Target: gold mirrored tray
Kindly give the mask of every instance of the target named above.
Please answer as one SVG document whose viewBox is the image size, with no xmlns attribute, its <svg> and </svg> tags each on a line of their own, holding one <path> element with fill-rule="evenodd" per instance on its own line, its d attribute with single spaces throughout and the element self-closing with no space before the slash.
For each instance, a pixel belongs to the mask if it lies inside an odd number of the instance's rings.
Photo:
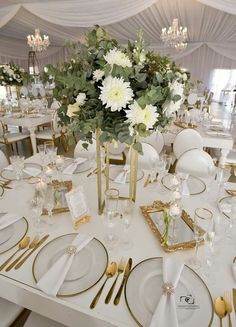
<svg viewBox="0 0 236 327">
<path fill-rule="evenodd" d="M 188 213 L 184 210 L 182 210 L 181 217 L 176 219 L 176 223 L 177 233 L 176 237 L 171 233 L 169 234 L 167 243 L 164 239 L 165 226 L 163 214 L 165 209 L 169 209 L 170 203 L 165 203 L 161 201 L 154 201 L 152 205 L 144 206 L 140 206 L 140 208 L 144 217 L 151 229 L 154 234 L 160 242 L 161 245 L 166 252 L 173 252 L 179 250 L 194 248 L 196 244 L 194 237 L 193 225 L 193 221 Z M 203 239 L 200 244 L 205 243 Z"/>
</svg>

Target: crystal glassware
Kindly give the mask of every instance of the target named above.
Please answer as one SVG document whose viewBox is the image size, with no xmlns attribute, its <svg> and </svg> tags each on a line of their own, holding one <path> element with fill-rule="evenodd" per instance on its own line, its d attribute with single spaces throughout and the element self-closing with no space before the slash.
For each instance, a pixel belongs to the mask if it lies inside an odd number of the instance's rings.
<svg viewBox="0 0 236 327">
<path fill-rule="evenodd" d="M 201 261 L 198 257 L 198 250 L 200 242 L 209 234 L 210 236 L 210 230 L 212 229 L 213 219 L 213 215 L 211 211 L 205 208 L 197 208 L 194 213 L 194 217 L 193 226 L 194 236 L 196 243 L 195 249 L 195 253 L 194 257 L 190 258 L 187 262 L 192 268 L 196 270 L 200 268 L 201 266 Z"/>
<path fill-rule="evenodd" d="M 117 244 L 118 240 L 117 229 L 118 221 L 120 220 L 120 216 L 118 212 L 118 206 L 119 192 L 116 188 L 112 188 L 105 191 L 105 198 L 104 219 L 104 225 L 106 230 L 105 235 L 105 241 L 109 249 L 111 249 Z"/>
<path fill-rule="evenodd" d="M 35 193 L 33 198 L 31 201 L 30 209 L 33 216 L 34 222 L 34 226 L 38 234 L 41 234 L 43 230 L 45 223 L 41 218 L 42 212 L 43 212 L 44 198 L 45 200 L 44 192 L 37 190 L 35 190 Z"/>
<path fill-rule="evenodd" d="M 59 178 L 60 182 L 61 181 L 63 180 L 62 173 L 65 161 L 65 159 L 63 155 L 57 155 L 55 161 L 56 166 L 59 172 L 60 177 Z"/>
<path fill-rule="evenodd" d="M 47 208 L 48 214 L 48 220 L 46 221 L 49 225 L 53 225 L 53 221 L 52 217 L 53 213 L 53 209 L 55 205 L 54 192 L 54 190 L 53 186 L 49 185 L 47 185 L 47 187 L 45 191 L 44 205 L 43 205 L 46 210 Z"/>
<path fill-rule="evenodd" d="M 121 241 L 121 245 L 124 250 L 128 250 L 133 247 L 133 243 L 129 236 L 129 228 L 131 224 L 133 216 L 133 214 L 134 202 L 130 199 L 125 199 L 121 201 L 122 205 L 122 212 L 121 217 L 123 228 L 123 237 Z"/>
<path fill-rule="evenodd" d="M 14 172 L 15 172 L 17 181 L 21 181 L 23 176 L 24 163 L 24 159 L 26 159 L 22 156 L 15 155 L 10 157 L 10 161 Z"/>
</svg>

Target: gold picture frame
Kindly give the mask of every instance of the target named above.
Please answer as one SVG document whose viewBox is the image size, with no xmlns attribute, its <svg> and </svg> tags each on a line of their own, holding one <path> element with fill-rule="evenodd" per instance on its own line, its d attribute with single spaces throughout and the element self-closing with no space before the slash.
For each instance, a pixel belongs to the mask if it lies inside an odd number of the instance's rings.
<svg viewBox="0 0 236 327">
<path fill-rule="evenodd" d="M 193 236 L 193 239 L 183 242 L 172 244 L 165 243 L 163 236 L 157 225 L 153 220 L 151 216 L 152 213 L 164 212 L 164 210 L 169 208 L 170 204 L 171 203 L 165 203 L 161 201 L 154 201 L 152 205 L 144 206 L 140 206 L 140 208 L 144 217 L 151 229 L 153 233 L 159 241 L 165 252 L 174 252 L 180 250 L 184 250 L 194 248 L 196 244 L 196 242 L 194 239 L 193 225 L 193 221 L 188 213 L 184 210 L 182 210 L 181 218 L 186 225 L 192 232 Z M 200 243 L 201 244 L 205 243 L 203 239 Z"/>
<path fill-rule="evenodd" d="M 70 191 L 71 191 L 72 187 L 72 182 L 71 180 L 65 181 L 52 180 L 52 182 L 48 184 L 51 185 L 52 185 L 55 190 L 55 193 L 61 189 L 64 188 L 64 194 Z M 55 207 L 53 209 L 53 214 L 63 213 L 65 212 L 69 212 L 69 209 L 67 205 L 62 207 L 57 207 L 57 204 L 55 203 Z M 43 211 L 43 215 L 47 215 L 48 213 L 47 209 L 44 208 Z M 56 202 L 56 195 L 55 197 L 55 202 Z M 66 202 L 66 199 L 65 200 Z"/>
</svg>

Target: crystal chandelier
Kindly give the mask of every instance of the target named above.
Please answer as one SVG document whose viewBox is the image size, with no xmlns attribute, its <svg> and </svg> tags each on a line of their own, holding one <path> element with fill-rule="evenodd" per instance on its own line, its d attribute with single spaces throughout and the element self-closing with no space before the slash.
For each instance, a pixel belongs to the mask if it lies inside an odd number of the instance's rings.
<svg viewBox="0 0 236 327">
<path fill-rule="evenodd" d="M 49 37 L 45 35 L 42 36 L 44 37 L 41 37 L 39 29 L 35 29 L 35 35 L 28 35 L 27 38 L 27 42 L 30 47 L 36 52 L 40 52 L 47 49 L 47 48 L 50 44 Z"/>
<path fill-rule="evenodd" d="M 184 50 L 187 46 L 187 41 L 186 43 L 187 35 L 187 27 L 186 27 L 178 26 L 178 19 L 176 18 L 174 19 L 173 20 L 172 24 L 168 29 L 166 28 L 162 28 L 161 39 L 165 44 L 166 45 L 173 48 L 176 48 L 176 50 Z"/>
</svg>

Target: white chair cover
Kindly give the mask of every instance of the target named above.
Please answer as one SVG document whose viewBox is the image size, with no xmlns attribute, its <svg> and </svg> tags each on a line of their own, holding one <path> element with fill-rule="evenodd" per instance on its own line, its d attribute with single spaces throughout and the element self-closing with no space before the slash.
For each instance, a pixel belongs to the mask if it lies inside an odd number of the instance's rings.
<svg viewBox="0 0 236 327">
<path fill-rule="evenodd" d="M 160 154 L 164 146 L 164 139 L 162 134 L 158 131 L 154 131 L 150 136 L 144 138 L 144 137 L 141 138 L 141 142 L 143 142 L 149 144 L 156 149 L 157 153 Z"/>
<path fill-rule="evenodd" d="M 192 149 L 202 149 L 203 147 L 203 141 L 201 135 L 196 131 L 192 129 L 185 129 L 180 132 L 180 133 L 176 135 L 173 145 L 173 151 L 177 159 L 185 152 Z"/>
<path fill-rule="evenodd" d="M 8 161 L 4 153 L 0 150 L 0 171 L 9 165 Z"/>
<path fill-rule="evenodd" d="M 154 147 L 147 143 L 142 143 L 142 145 L 143 155 L 139 155 L 138 162 L 138 168 L 141 169 L 151 169 L 151 166 L 153 162 L 159 160 L 159 155 Z M 126 163 L 129 164 L 130 164 L 130 151 L 129 151 L 126 159 Z"/>
<path fill-rule="evenodd" d="M 6 327 L 10 326 L 23 310 L 23 308 L 15 304 L 4 299 L 0 298 L 0 315 L 1 319 L 0 326 L 2 327 Z"/>
<path fill-rule="evenodd" d="M 202 150 L 198 149 L 192 149 L 182 154 L 182 155 L 178 160 L 176 166 L 176 172 L 179 173 L 187 173 L 193 176 L 205 178 L 207 178 L 209 173 L 209 167 L 214 165 L 213 159 L 211 157 L 208 153 Z"/>
<path fill-rule="evenodd" d="M 80 157 L 89 159 L 89 160 L 97 158 L 96 157 L 96 143 L 95 141 L 91 144 L 87 142 L 80 140 L 76 145 L 75 149 L 74 150 L 74 158 L 76 158 Z M 88 148 L 86 149 L 81 145 L 84 143 L 88 144 Z"/>
</svg>

